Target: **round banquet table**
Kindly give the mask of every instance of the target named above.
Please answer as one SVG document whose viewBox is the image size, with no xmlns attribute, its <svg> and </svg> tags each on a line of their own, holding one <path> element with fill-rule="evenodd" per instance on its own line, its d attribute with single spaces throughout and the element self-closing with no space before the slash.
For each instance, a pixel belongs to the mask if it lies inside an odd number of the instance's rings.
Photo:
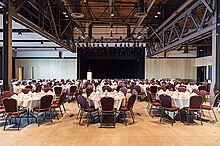
<svg viewBox="0 0 220 146">
<path fill-rule="evenodd" d="M 36 107 L 39 107 L 40 105 L 40 101 L 41 97 L 45 96 L 46 95 L 52 95 L 53 97 L 53 101 L 56 101 L 56 97 L 54 92 L 48 91 L 50 92 L 44 93 L 46 92 L 34 93 L 30 92 L 27 94 L 22 93 L 22 92 L 17 95 L 15 94 L 12 96 L 10 97 L 17 100 L 18 107 L 19 106 L 20 106 L 28 108 L 31 110 Z"/>
<path fill-rule="evenodd" d="M 90 105 L 91 106 L 95 106 L 95 108 L 100 108 L 101 106 L 101 105 L 100 101 L 102 97 L 110 97 L 114 98 L 114 109 L 115 107 L 118 111 L 121 105 L 124 106 L 125 106 L 125 98 L 126 98 L 123 93 L 124 92 L 118 91 L 120 92 L 115 91 L 113 92 L 92 92 L 88 98 L 90 102 L 89 101 Z"/>
<path fill-rule="evenodd" d="M 170 96 L 172 99 L 172 106 L 177 107 L 179 107 L 181 109 L 185 107 L 189 107 L 189 100 L 191 96 L 195 96 L 198 94 L 194 93 L 191 93 L 187 91 L 186 92 L 170 91 L 169 90 L 163 91 L 164 90 L 159 90 L 157 93 L 157 100 L 159 100 L 159 96 L 162 94 L 166 94 Z"/>
</svg>

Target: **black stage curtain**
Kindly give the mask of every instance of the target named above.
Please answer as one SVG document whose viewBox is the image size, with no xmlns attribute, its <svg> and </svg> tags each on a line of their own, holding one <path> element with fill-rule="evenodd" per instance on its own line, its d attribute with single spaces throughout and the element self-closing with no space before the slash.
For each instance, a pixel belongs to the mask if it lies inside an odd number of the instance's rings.
<svg viewBox="0 0 220 146">
<path fill-rule="evenodd" d="M 117 56 L 112 53 L 112 54 L 105 55 L 99 56 L 95 54 L 93 54 L 90 56 L 85 53 L 79 52 L 78 53 L 78 78 L 82 79 L 86 79 L 87 72 L 90 70 L 92 73 L 92 78 L 96 79 L 105 78 L 109 78 L 113 79 L 115 78 L 119 79 L 136 78 L 144 78 L 144 51 L 139 53 L 135 55 L 125 55 Z"/>
</svg>

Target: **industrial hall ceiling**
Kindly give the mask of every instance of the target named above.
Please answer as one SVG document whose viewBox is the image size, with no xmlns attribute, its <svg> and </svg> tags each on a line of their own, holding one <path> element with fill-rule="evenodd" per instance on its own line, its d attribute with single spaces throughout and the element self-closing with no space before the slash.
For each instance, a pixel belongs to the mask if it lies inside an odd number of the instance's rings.
<svg viewBox="0 0 220 146">
<path fill-rule="evenodd" d="M 72 52 L 76 52 L 75 47 L 80 43 L 94 43 L 98 42 L 107 43 L 112 42 L 116 43 L 120 42 L 135 43 L 146 43 L 152 46 L 148 48 L 149 53 L 155 52 L 159 51 L 156 49 L 164 50 L 173 48 L 168 46 L 178 40 L 179 34 L 183 35 L 180 37 L 186 37 L 193 33 L 191 30 L 203 28 L 210 25 L 208 22 L 213 15 L 212 8 L 214 7 L 211 0 L 10 0 L 13 8 L 12 15 L 14 20 L 25 26 L 32 31 L 36 32 Z M 182 16 L 183 19 L 176 20 L 183 13 L 190 10 L 193 7 L 189 14 L 191 20 L 183 20 L 188 18 L 188 16 Z M 171 32 L 164 32 L 169 29 L 169 25 L 175 21 L 174 27 L 172 27 Z M 8 4 L 8 0 L 1 0 L 0 3 L 3 6 Z M 163 30 L 164 34 L 160 33 L 163 28 L 167 28 Z M 195 40 L 193 43 L 197 43 L 202 40 L 200 39 L 196 42 Z M 179 7 L 183 7 L 178 13 Z M 206 40 L 211 38 L 205 37 Z M 153 45 L 155 49 L 151 49 Z M 197 25 L 202 23 L 202 26 Z M 174 29 L 175 31 L 177 34 L 174 34 Z M 169 19 L 169 22 L 165 22 Z M 205 41 L 209 43 L 211 41 Z"/>
</svg>

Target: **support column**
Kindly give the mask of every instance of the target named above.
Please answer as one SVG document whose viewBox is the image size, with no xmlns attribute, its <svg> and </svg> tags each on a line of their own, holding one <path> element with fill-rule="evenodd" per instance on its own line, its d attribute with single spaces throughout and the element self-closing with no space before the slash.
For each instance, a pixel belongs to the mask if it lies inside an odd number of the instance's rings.
<svg viewBox="0 0 220 146">
<path fill-rule="evenodd" d="M 3 53 L 2 59 L 2 63 L 3 71 L 2 69 L 3 85 L 3 92 L 4 90 L 8 90 L 12 92 L 13 92 L 12 83 L 11 85 L 12 75 L 12 16 L 11 14 L 12 0 L 8 0 L 6 7 L 4 7 L 3 12 L 3 48 L 2 55 Z"/>
<path fill-rule="evenodd" d="M 220 91 L 220 1 L 218 0 L 216 0 L 216 16 L 215 14 L 216 18 L 216 73 L 215 71 L 216 77 L 216 90 Z"/>
</svg>

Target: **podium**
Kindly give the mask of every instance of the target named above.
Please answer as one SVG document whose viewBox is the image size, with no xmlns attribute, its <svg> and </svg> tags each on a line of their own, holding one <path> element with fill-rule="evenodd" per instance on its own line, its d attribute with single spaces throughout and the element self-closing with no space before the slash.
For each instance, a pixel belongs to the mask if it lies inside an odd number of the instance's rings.
<svg viewBox="0 0 220 146">
<path fill-rule="evenodd" d="M 92 72 L 88 71 L 90 72 L 87 72 L 87 80 L 90 80 L 91 82 L 92 78 Z"/>
</svg>

